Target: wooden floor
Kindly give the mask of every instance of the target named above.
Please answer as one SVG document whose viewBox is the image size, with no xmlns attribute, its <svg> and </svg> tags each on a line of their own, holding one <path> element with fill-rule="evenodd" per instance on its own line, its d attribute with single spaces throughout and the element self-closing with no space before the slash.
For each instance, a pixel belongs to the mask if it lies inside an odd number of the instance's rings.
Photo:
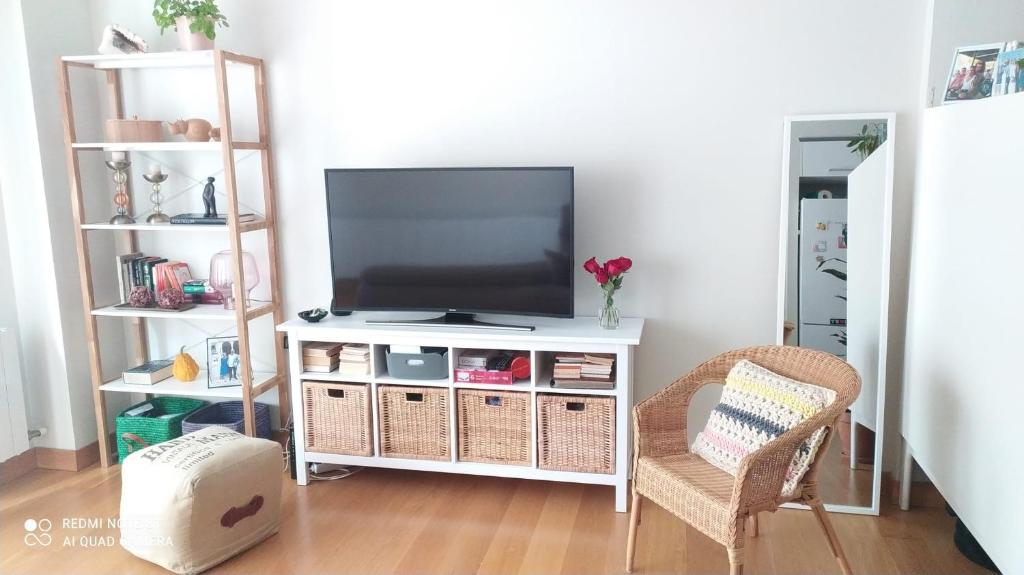
<svg viewBox="0 0 1024 575">
<path fill-rule="evenodd" d="M 872 507 L 872 487 L 873 471 L 871 465 L 861 465 L 855 470 L 850 468 L 849 459 L 842 458 L 842 446 L 840 441 L 832 441 L 819 467 L 819 492 L 822 499 L 825 503 L 867 507 Z"/>
<path fill-rule="evenodd" d="M 213 569 L 210 573 L 550 573 L 589 574 L 622 572 L 628 515 L 613 512 L 613 488 L 391 470 L 367 470 L 344 480 L 314 483 L 301 489 L 286 477 L 281 532 L 244 554 Z M 114 518 L 119 511 L 120 469 L 93 467 L 78 473 L 37 470 L 0 488 L 0 574 L 167 573 L 160 568 L 133 557 L 117 546 L 118 529 L 106 527 L 72 529 L 62 526 L 65 518 Z M 952 520 L 940 509 L 922 509 L 906 513 L 887 507 L 882 517 L 836 515 L 832 517 L 855 574 L 915 573 L 940 574 L 988 573 L 959 555 L 952 544 Z M 747 574 L 839 573 L 813 517 L 806 511 L 784 510 L 761 516 L 761 536 L 747 544 Z M 728 573 L 725 550 L 655 506 L 647 502 L 639 532 L 636 571 L 642 573 Z M 25 519 L 52 520 L 54 541 L 46 548 L 25 545 Z M 87 548 L 65 546 L 65 536 L 80 545 Z"/>
</svg>

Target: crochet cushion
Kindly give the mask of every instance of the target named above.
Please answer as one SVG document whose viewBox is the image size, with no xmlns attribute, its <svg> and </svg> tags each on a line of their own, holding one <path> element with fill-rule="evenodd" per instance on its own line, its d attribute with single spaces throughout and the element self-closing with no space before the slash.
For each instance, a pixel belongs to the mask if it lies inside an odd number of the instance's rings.
<svg viewBox="0 0 1024 575">
<path fill-rule="evenodd" d="M 742 458 L 798 425 L 832 403 L 837 396 L 834 390 L 789 379 L 746 360 L 741 360 L 729 371 L 720 402 L 714 409 L 704 430 L 697 435 L 691 451 L 722 470 L 735 476 Z M 818 430 L 799 447 L 788 470 L 782 491 L 783 496 L 791 496 L 814 458 L 815 454 L 825 437 L 825 427 Z"/>
</svg>

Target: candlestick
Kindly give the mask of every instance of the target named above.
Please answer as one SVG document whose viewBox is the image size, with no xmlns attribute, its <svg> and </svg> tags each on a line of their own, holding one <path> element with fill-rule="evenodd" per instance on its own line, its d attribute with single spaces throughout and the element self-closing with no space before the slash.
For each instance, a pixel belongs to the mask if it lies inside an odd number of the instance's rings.
<svg viewBox="0 0 1024 575">
<path fill-rule="evenodd" d="M 161 173 L 159 165 L 155 164 L 150 167 L 150 173 L 143 174 L 143 178 L 152 184 L 153 191 L 150 196 L 150 200 L 153 205 L 153 213 L 145 220 L 150 224 L 155 224 L 170 223 L 170 218 L 162 212 L 162 204 L 161 184 L 168 178 L 168 174 Z"/>
<path fill-rule="evenodd" d="M 114 171 L 113 178 L 115 186 L 115 194 L 113 200 L 116 206 L 116 215 L 111 218 L 109 223 L 114 224 L 134 224 L 136 220 L 127 213 L 127 208 L 130 202 L 130 199 L 127 193 L 127 171 L 131 163 L 127 160 L 124 152 L 115 152 L 111 154 L 114 159 L 105 162 L 108 168 Z"/>
</svg>

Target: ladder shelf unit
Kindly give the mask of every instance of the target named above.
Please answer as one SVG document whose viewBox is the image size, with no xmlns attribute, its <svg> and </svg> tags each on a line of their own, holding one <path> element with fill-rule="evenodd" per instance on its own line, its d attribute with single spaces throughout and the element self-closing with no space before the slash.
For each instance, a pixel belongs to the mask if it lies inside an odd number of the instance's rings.
<svg viewBox="0 0 1024 575">
<path fill-rule="evenodd" d="M 104 392 L 141 393 L 149 395 L 187 395 L 215 399 L 242 399 L 246 434 L 255 434 L 254 398 L 273 389 L 278 389 L 281 427 L 285 427 L 290 409 L 282 333 L 275 332 L 275 372 L 256 372 L 252 369 L 249 320 L 272 313 L 274 326 L 283 322 L 278 266 L 275 194 L 265 67 L 261 59 L 220 50 L 107 56 L 103 55 L 69 56 L 58 59 L 66 157 L 87 342 L 102 466 L 113 463 Z M 96 306 L 89 252 L 89 235 L 105 231 L 126 234 L 128 251 L 138 251 L 138 232 L 183 234 L 193 232 L 220 239 L 227 235 L 232 256 L 233 293 L 236 304 L 234 311 L 206 304 L 178 313 Z M 223 181 L 227 203 L 226 226 L 134 223 L 125 225 L 86 222 L 79 155 L 112 152 L 220 152 L 223 157 Z M 78 142 L 69 71 L 73 67 L 97 70 L 105 75 L 108 118 L 124 119 L 121 73 L 122 69 L 151 69 L 171 67 L 196 68 L 212 72 L 217 94 L 217 120 L 221 130 L 221 142 Z M 235 323 L 238 338 L 240 387 L 210 389 L 171 378 L 150 386 L 132 386 L 119 379 L 104 382 L 96 317 L 100 316 L 127 317 L 135 344 L 135 365 L 148 361 L 147 320 L 157 318 L 173 321 L 208 320 Z M 258 141 L 235 141 L 233 137 L 227 73 L 227 66 L 249 66 L 253 70 Z M 257 230 L 265 230 L 269 263 L 270 301 L 247 304 L 243 283 L 242 234 Z M 240 222 L 234 151 L 251 150 L 260 152 L 264 216 L 252 222 Z"/>
</svg>

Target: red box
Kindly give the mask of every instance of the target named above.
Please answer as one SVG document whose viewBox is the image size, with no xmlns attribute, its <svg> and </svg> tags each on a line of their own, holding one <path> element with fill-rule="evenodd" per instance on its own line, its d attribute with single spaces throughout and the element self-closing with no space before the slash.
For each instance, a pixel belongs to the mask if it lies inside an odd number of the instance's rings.
<svg viewBox="0 0 1024 575">
<path fill-rule="evenodd" d="M 510 385 L 516 381 L 512 371 L 478 370 L 456 368 L 454 371 L 456 383 L 473 383 Z"/>
</svg>

